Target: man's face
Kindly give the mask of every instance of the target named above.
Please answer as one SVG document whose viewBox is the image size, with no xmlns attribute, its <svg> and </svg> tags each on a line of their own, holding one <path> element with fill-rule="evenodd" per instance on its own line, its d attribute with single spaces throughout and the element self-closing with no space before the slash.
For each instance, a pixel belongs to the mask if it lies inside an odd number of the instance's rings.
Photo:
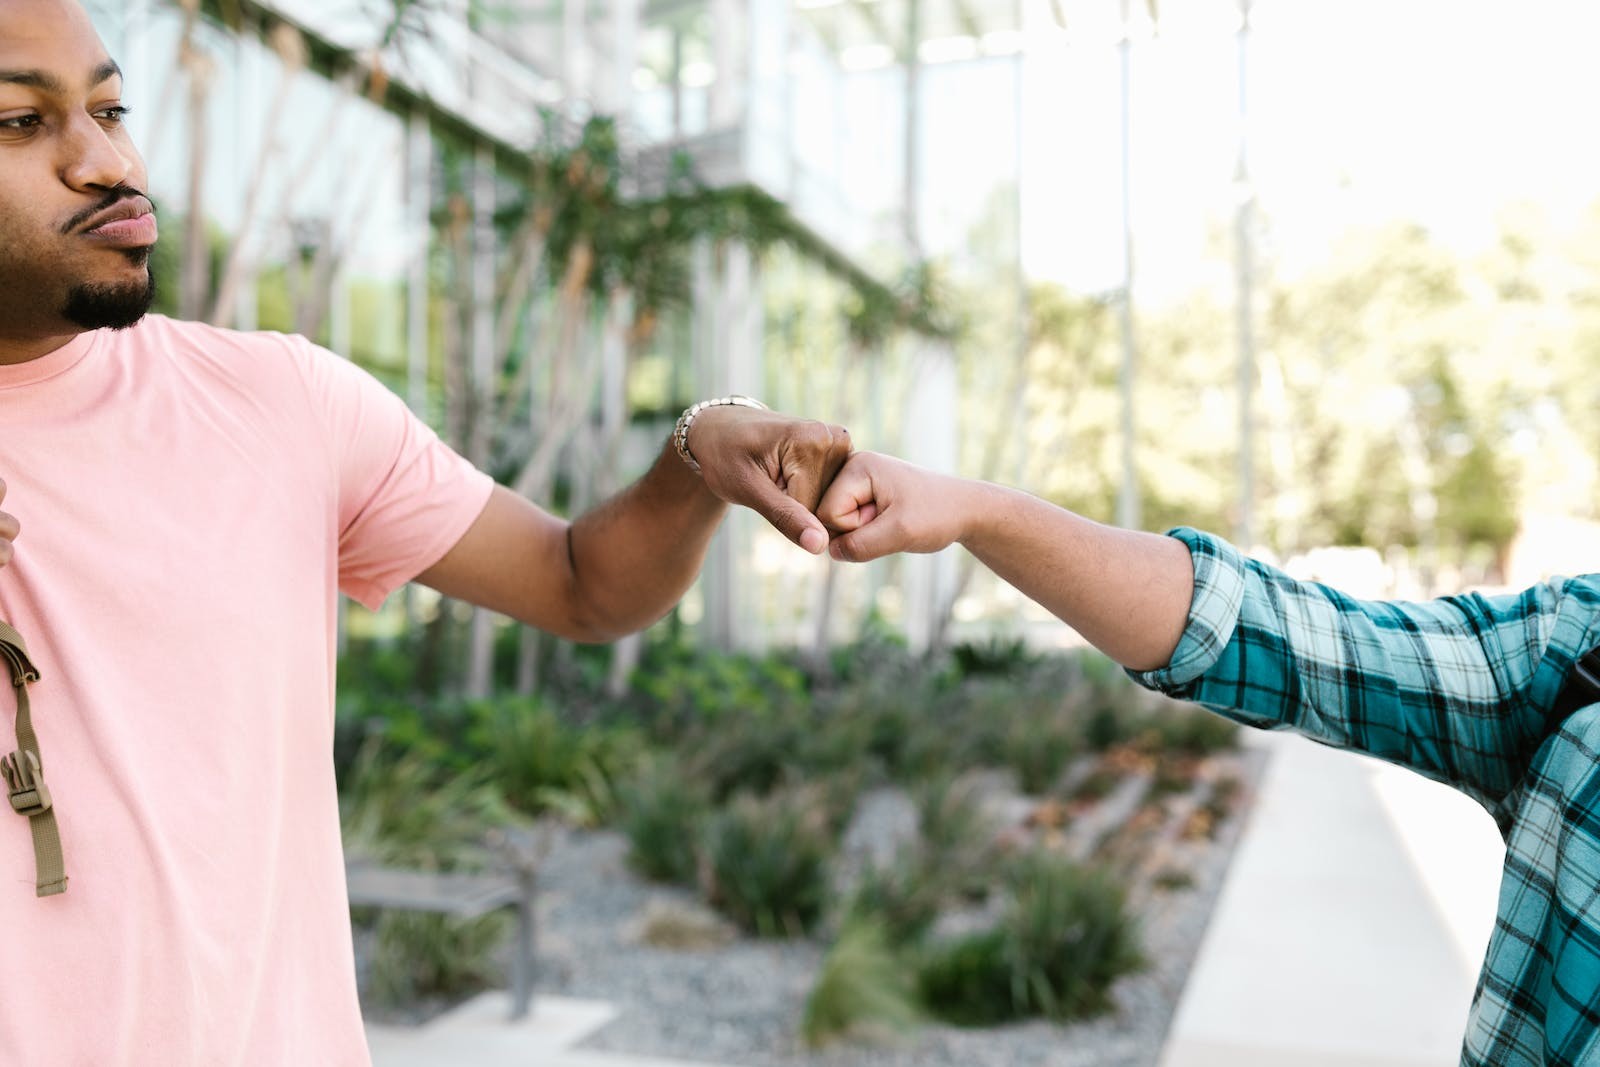
<svg viewBox="0 0 1600 1067">
<path fill-rule="evenodd" d="M 147 259 L 157 236 L 152 208 L 145 196 L 146 170 L 122 123 L 122 79 L 82 8 L 73 0 L 0 0 L 0 338 L 22 339 L 54 336 L 86 329 L 129 326 L 147 311 L 153 291 Z"/>
</svg>

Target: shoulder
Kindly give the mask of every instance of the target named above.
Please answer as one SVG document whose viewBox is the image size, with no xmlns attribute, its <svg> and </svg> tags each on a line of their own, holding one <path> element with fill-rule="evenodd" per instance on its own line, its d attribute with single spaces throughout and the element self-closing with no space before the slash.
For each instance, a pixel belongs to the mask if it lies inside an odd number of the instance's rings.
<svg viewBox="0 0 1600 1067">
<path fill-rule="evenodd" d="M 266 331 L 240 331 L 198 322 L 178 320 L 151 313 L 130 329 L 108 333 L 109 342 L 127 357 L 143 363 L 164 362 L 176 364 L 193 371 L 211 370 L 224 374 L 246 374 L 258 371 L 285 371 L 314 358 L 319 349 L 302 336 Z"/>
<path fill-rule="evenodd" d="M 242 331 L 152 314 L 130 329 L 113 334 L 113 343 L 123 348 L 125 356 L 144 364 L 165 363 L 195 384 L 233 384 L 254 390 L 288 388 L 302 395 L 326 385 L 330 377 L 337 378 L 345 361 L 301 335 L 271 331 Z"/>
</svg>

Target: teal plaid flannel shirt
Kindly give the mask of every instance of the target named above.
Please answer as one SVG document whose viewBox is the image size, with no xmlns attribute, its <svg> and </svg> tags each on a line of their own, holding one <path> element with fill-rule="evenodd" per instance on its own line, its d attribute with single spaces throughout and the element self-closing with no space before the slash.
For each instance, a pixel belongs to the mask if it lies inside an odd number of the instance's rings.
<svg viewBox="0 0 1600 1067">
<path fill-rule="evenodd" d="M 1143 685 L 1198 703 L 1249 726 L 1292 730 L 1324 743 L 1367 753 L 1450 785 L 1480 801 L 1497 821 L 1507 845 L 1497 918 L 1472 1004 L 1461 1060 L 1463 1067 L 1574 1067 L 1600 1064 L 1600 704 L 1563 717 L 1551 712 L 1575 660 L 1600 642 L 1600 575 L 1555 580 L 1514 595 L 1488 597 L 1472 594 L 1419 603 L 1358 601 L 1321 585 L 1299 582 L 1208 535 L 1184 528 L 1172 533 L 1190 547 L 1196 581 L 1189 622 L 1168 668 L 1130 674 Z"/>
</svg>

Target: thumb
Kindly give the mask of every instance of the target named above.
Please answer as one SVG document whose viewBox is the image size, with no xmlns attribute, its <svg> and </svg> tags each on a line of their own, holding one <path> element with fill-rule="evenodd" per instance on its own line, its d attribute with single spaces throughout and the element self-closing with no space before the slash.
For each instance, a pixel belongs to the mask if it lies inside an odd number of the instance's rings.
<svg viewBox="0 0 1600 1067">
<path fill-rule="evenodd" d="M 741 501 L 764 518 L 785 537 L 814 555 L 822 553 L 828 544 L 828 534 L 818 519 L 799 503 L 787 495 L 773 483 L 761 477 L 755 477 L 747 485 L 749 499 Z"/>
<path fill-rule="evenodd" d="M 830 555 L 836 560 L 844 562 L 863 563 L 890 555 L 900 550 L 896 520 L 877 513 L 852 532 L 835 538 L 829 546 Z"/>
</svg>

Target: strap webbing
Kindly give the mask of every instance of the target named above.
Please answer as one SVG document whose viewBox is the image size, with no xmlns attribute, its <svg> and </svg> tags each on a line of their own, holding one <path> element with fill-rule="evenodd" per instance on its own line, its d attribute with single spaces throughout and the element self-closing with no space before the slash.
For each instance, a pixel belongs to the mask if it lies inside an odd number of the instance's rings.
<svg viewBox="0 0 1600 1067">
<path fill-rule="evenodd" d="M 17 750 L 0 758 L 0 770 L 7 784 L 12 809 L 29 818 L 36 860 L 36 896 L 43 897 L 66 892 L 67 883 L 58 827 L 49 791 L 45 783 L 37 738 L 32 724 L 28 685 L 40 678 L 39 672 L 29 657 L 22 636 L 7 623 L 0 621 L 0 653 L 6 661 L 16 696 L 17 710 L 16 720 Z"/>
</svg>

